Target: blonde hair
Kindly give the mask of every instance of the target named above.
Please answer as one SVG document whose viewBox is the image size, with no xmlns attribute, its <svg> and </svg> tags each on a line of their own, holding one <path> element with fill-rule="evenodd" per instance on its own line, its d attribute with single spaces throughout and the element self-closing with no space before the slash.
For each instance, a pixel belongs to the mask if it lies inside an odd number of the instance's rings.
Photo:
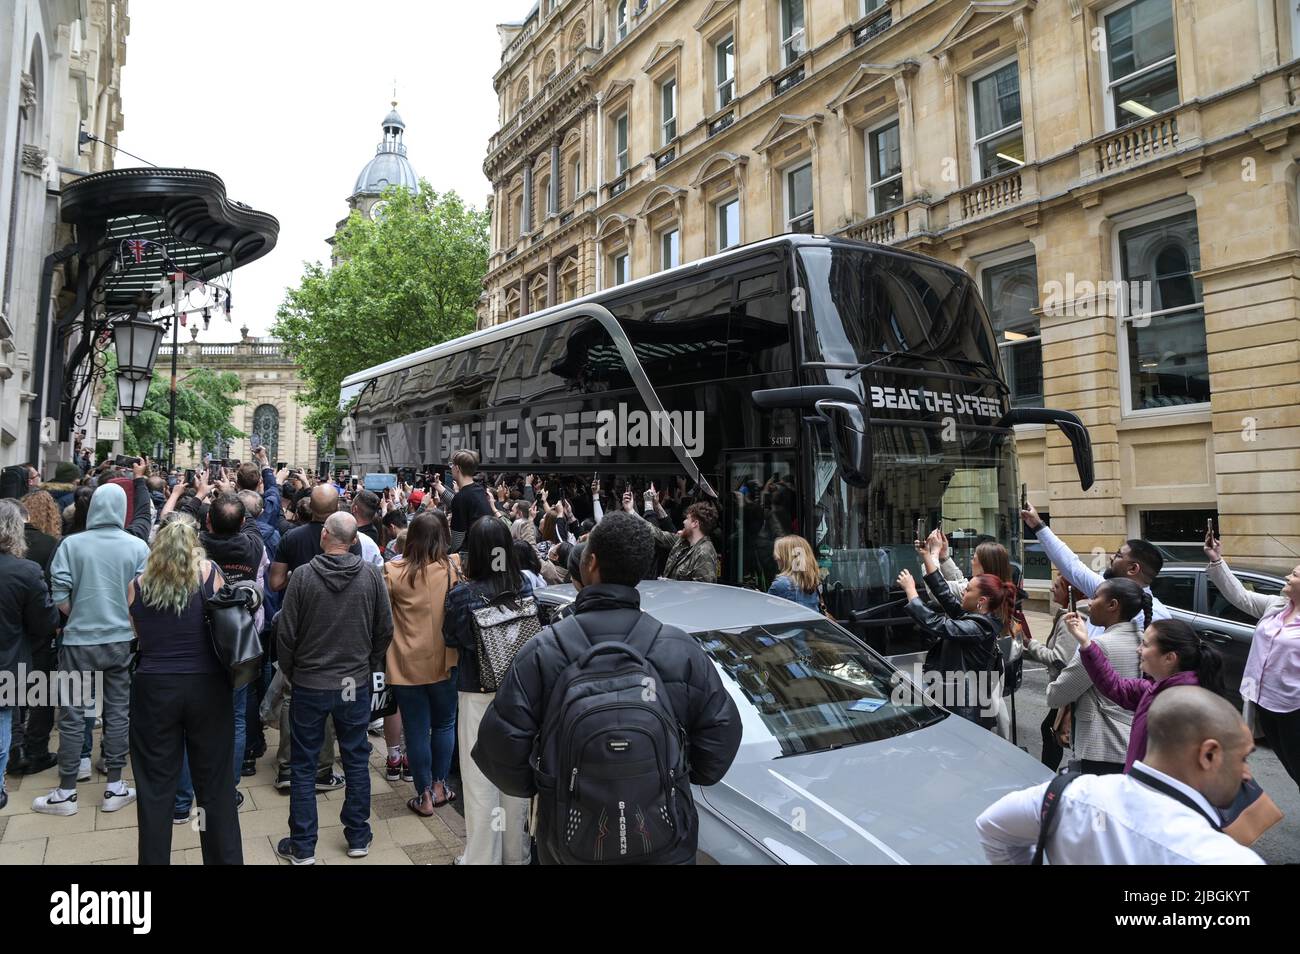
<svg viewBox="0 0 1300 954">
<path fill-rule="evenodd" d="M 801 536 L 792 534 L 780 537 L 775 542 L 774 549 L 779 568 L 779 575 L 789 576 L 803 593 L 810 593 L 816 590 L 820 581 L 819 569 L 810 544 Z"/>
<path fill-rule="evenodd" d="M 164 524 L 157 531 L 140 580 L 141 597 L 145 605 L 160 610 L 170 610 L 179 616 L 184 612 L 199 584 L 199 574 L 205 554 L 199 544 L 196 530 L 188 520 L 175 520 Z"/>
<path fill-rule="evenodd" d="M 29 515 L 29 521 L 34 528 L 57 540 L 62 536 L 62 517 L 53 496 L 45 491 L 35 491 L 23 496 L 22 501 Z"/>
</svg>

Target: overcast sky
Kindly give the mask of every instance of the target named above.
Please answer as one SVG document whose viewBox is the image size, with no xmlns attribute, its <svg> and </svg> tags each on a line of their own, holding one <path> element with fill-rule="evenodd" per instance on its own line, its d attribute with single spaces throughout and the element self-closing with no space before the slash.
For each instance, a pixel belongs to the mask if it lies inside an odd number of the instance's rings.
<svg viewBox="0 0 1300 954">
<path fill-rule="evenodd" d="M 481 209 L 491 189 L 481 170 L 488 138 L 496 131 L 498 106 L 491 79 L 501 60 L 496 24 L 523 19 L 532 0 L 366 0 L 131 0 L 126 62 L 122 74 L 122 108 L 126 122 L 118 146 L 156 165 L 201 168 L 222 177 L 229 197 L 277 217 L 281 226 L 277 248 L 259 261 L 233 273 L 233 324 L 216 319 L 200 340 L 234 340 L 245 321 L 253 335 L 266 334 L 286 287 L 298 283 L 304 261 L 329 261 L 326 240 L 347 211 L 346 200 L 359 173 L 382 138 L 380 123 L 390 107 L 395 79 L 410 161 L 417 174 L 439 191 L 454 190 Z M 118 167 L 142 164 L 119 152 Z"/>
</svg>

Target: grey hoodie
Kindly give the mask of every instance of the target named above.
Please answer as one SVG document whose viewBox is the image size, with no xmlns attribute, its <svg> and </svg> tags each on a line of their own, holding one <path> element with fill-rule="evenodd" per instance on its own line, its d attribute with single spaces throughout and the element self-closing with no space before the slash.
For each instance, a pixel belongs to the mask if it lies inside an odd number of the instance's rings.
<svg viewBox="0 0 1300 954">
<path fill-rule="evenodd" d="M 95 490 L 89 506 L 85 531 L 64 538 L 55 552 L 50 565 L 51 595 L 55 605 L 70 601 L 71 613 L 64 629 L 62 642 L 66 645 L 94 645 L 130 641 L 133 633 L 126 602 L 127 584 L 143 570 L 150 549 L 145 541 L 123 530 L 127 507 L 126 495 L 119 485 L 105 484 Z"/>
<path fill-rule="evenodd" d="M 324 691 L 356 690 L 370 686 L 371 673 L 384 671 L 384 662 L 393 627 L 387 592 L 380 570 L 351 553 L 333 555 L 321 553 L 292 573 L 278 620 L 278 664 L 291 686 Z"/>
</svg>

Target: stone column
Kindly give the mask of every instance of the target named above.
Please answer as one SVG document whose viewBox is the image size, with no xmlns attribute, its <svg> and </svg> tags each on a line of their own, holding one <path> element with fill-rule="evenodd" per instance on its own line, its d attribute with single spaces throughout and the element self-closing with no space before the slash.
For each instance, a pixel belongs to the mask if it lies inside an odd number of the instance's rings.
<svg viewBox="0 0 1300 954">
<path fill-rule="evenodd" d="M 555 214 L 560 208 L 560 188 L 561 184 L 560 163 L 560 139 L 558 134 L 552 139 L 551 150 L 551 171 L 550 188 L 548 198 L 548 213 Z"/>
<path fill-rule="evenodd" d="M 521 230 L 522 234 L 530 234 L 533 230 L 533 196 L 532 157 L 530 156 L 525 158 L 524 171 L 522 213 L 522 225 Z"/>
</svg>

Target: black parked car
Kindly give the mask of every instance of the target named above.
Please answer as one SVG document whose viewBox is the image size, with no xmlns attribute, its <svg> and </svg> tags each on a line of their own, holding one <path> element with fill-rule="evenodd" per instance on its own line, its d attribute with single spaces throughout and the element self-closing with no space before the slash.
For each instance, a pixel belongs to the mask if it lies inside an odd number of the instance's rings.
<svg viewBox="0 0 1300 954">
<path fill-rule="evenodd" d="M 1152 586 L 1153 594 L 1168 607 L 1172 615 L 1193 625 L 1204 639 L 1216 646 L 1224 658 L 1224 679 L 1228 698 L 1240 707 L 1239 687 L 1257 621 L 1231 604 L 1206 576 L 1206 563 L 1166 563 Z M 1247 590 L 1269 596 L 1278 596 L 1286 580 L 1274 571 L 1231 565 L 1231 570 Z"/>
</svg>

